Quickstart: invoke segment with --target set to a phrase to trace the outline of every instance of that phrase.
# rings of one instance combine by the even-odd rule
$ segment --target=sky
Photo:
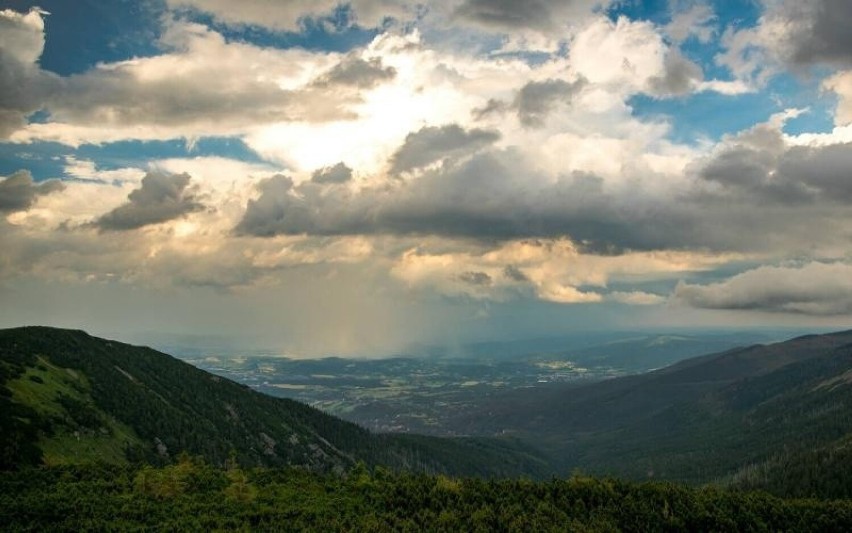
[[[446,0],[418,4],[404,0],[113,0],[4,0],[0,10],[0,327],[47,323],[140,342],[179,336],[267,347],[287,355],[379,355],[403,352],[412,346],[548,336],[588,330],[700,327],[848,327],[852,313],[852,1],[845,0],[652,0]]]

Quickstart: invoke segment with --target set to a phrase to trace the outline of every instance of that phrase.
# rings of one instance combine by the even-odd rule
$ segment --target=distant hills
[[[643,331],[598,331],[545,338],[473,343],[452,349],[437,347],[423,347],[413,352],[432,359],[448,359],[477,360],[489,363],[502,362],[569,360],[581,367],[610,367],[626,373],[642,372],[672,364],[682,359],[721,351],[736,347],[758,343],[764,343],[791,337],[794,333],[778,330],[724,331],[682,330],[662,334]]]
[[[347,469],[358,462],[419,471],[488,476],[547,475],[547,462],[531,448],[505,439],[443,439],[410,435],[378,435],[295,401],[267,396],[223,378],[208,373],[155,350],[92,337],[84,332],[41,327],[0,330],[0,467],[6,469],[29,465],[101,462],[114,463],[141,462],[166,464],[184,452],[221,466],[232,456],[242,465],[295,466],[327,471]]]

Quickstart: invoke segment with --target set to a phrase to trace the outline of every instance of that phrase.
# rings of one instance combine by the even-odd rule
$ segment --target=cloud
[[[791,267],[781,266],[763,266],[741,273],[721,282],[705,285],[691,284],[680,282],[674,292],[674,299],[690,306],[709,309],[750,310],[818,315],[833,315],[852,314],[852,264],[811,262],[800,266]]]
[[[260,182],[257,186],[260,195],[257,199],[249,201],[244,216],[234,230],[236,234],[243,235],[264,236],[268,237],[280,234],[297,234],[306,233],[314,229],[315,224],[311,218],[311,211],[306,202],[293,195],[293,182],[291,178],[278,174]]]
[[[665,297],[639,289],[672,283],[685,272],[707,271],[737,261],[776,263],[795,256],[828,262],[848,255],[852,153],[847,71],[835,73],[821,85],[839,96],[835,132],[814,136],[784,134],[784,121],[802,111],[793,111],[717,141],[682,143],[680,105],[671,117],[652,116],[638,108],[641,93],[660,99],[708,90],[734,94],[756,89],[749,78],[706,80],[694,57],[716,49],[713,12],[699,2],[677,2],[669,26],[592,11],[595,2],[449,0],[421,7],[412,23],[385,22],[368,10],[386,5],[382,1],[273,3],[264,1],[174,0],[171,5],[196,6],[212,16],[164,18],[156,54],[96,66],[70,77],[53,76],[37,67],[45,32],[33,24],[0,60],[1,104],[19,126],[33,110],[44,109],[36,121],[13,134],[13,141],[58,140],[74,144],[132,139],[221,136],[241,139],[255,164],[205,156],[132,163],[102,159],[132,151],[123,146],[81,150],[64,162],[67,175],[96,181],[66,180],[64,194],[46,195],[49,186],[29,181],[30,193],[13,195],[24,208],[0,218],[4,245],[2,276],[167,287],[201,287],[240,292],[312,279],[314,288],[340,276],[363,289],[357,296],[418,291],[416,299],[503,302],[519,299],[566,303],[662,304]],[[373,21],[380,30],[335,34],[306,48],[278,48],[315,34],[273,36],[232,26],[257,25],[284,31],[321,27],[330,31],[353,24],[366,28]],[[330,42],[344,46],[352,36],[373,40],[343,53],[320,49]],[[554,46],[542,54],[529,54],[536,35]],[[792,65],[793,59],[780,49],[770,60]],[[717,99],[737,110],[749,99]],[[215,20],[220,32],[186,20]],[[415,15],[399,2],[388,14]],[[770,94],[756,94],[754,100],[768,104]],[[820,80],[800,84],[812,90]]]
[[[9,57],[24,64],[31,64],[36,62],[41,55],[44,47],[44,22],[42,16],[47,13],[37,8],[33,8],[26,14],[19,13],[9,9],[0,10],[0,46]]]
[[[204,205],[200,203],[197,188],[190,186],[191,177],[187,174],[169,174],[158,172],[150,172],[141,180],[141,187],[128,194],[128,202],[116,208],[97,219],[95,225],[103,230],[120,231],[131,230],[180,218],[197,211],[204,209]]]
[[[311,179],[311,182],[323,184],[342,184],[352,179],[352,169],[343,163],[342,162],[330,167],[324,167],[313,172]]]
[[[536,147],[483,148],[468,157],[444,153],[428,143],[407,166],[397,162],[396,170],[444,159],[444,165],[429,167],[407,180],[360,182],[358,187],[319,187],[308,181],[292,187],[269,187],[250,203],[237,229],[237,234],[261,236],[292,235],[340,236],[349,235],[432,236],[490,242],[529,238],[569,238],[589,253],[619,254],[632,250],[707,250],[764,254],[838,254],[847,246],[843,233],[824,229],[852,222],[847,206],[852,193],[846,171],[852,164],[852,144],[796,144],[782,134],[778,121],[760,125],[725,139],[705,157],[692,160],[685,170],[675,167],[670,174],[656,174],[645,166],[630,169],[629,152],[616,159],[617,173],[612,178],[586,172],[554,173],[544,170]],[[556,147],[562,165],[570,164],[571,150],[584,150],[570,141]],[[490,274],[494,280],[503,277],[499,271]],[[623,152],[615,148],[602,157]],[[428,140],[442,128],[432,128]]]
[[[711,6],[701,3],[696,3],[684,9],[680,9],[675,11],[670,22],[664,28],[665,33],[676,43],[681,43],[691,38],[695,38],[699,43],[708,43],[712,38],[716,30],[715,23],[717,18]],[[679,2],[672,2],[676,7]]]
[[[548,283],[539,288],[538,295],[541,299],[548,301],[565,304],[592,303],[602,302],[603,298],[599,293],[590,291],[581,291],[575,287],[562,285],[553,283]]]
[[[747,131],[728,139],[717,147],[714,153],[702,163],[698,172],[702,179],[720,185],[723,192],[739,195],[747,193],[763,200],[786,202],[804,201],[808,196],[808,192],[798,179],[786,180],[776,173],[780,160],[787,149],[780,128],[771,124],[759,124]]]
[[[852,143],[842,143],[823,145],[791,145],[786,143],[778,124],[767,123],[758,125],[736,136],[729,138],[717,148],[712,156],[700,163],[699,174],[703,179],[719,185],[723,194],[739,195],[747,194],[752,200],[785,204],[810,203],[817,200],[829,204],[852,200],[852,184],[848,176],[848,170],[852,164]]]
[[[590,84],[609,87],[624,94],[645,90],[650,78],[662,75],[664,71],[664,59],[667,47],[657,28],[651,23],[644,21],[633,21],[621,16],[615,22],[605,17],[598,17],[577,32],[571,40],[568,53],[570,66],[573,73],[586,79]]]
[[[504,151],[488,151],[425,173],[416,179],[391,185],[384,184],[353,191],[346,188],[320,189],[303,184],[293,188],[290,181],[262,182],[260,198],[249,203],[245,216],[237,227],[237,233],[261,236],[310,234],[323,235],[383,234],[390,235],[436,235],[454,238],[474,238],[484,240],[568,236],[592,249],[610,247],[643,249],[667,247],[678,231],[689,231],[689,222],[678,214],[680,209],[638,194],[623,199],[603,192],[600,179],[580,174],[566,177],[554,183],[532,171],[529,162],[515,149]],[[440,127],[427,130],[426,140],[437,137],[441,150],[419,138],[415,144],[425,146],[411,156],[415,159],[404,166],[395,159],[395,169],[423,165],[448,154],[443,150],[465,143],[445,144]],[[654,202],[651,209],[644,202]]]
[[[503,275],[508,279],[515,282],[523,282],[528,281],[528,277],[517,266],[511,265],[506,265],[503,270]]]
[[[649,78],[650,91],[654,94],[664,96],[689,94],[703,82],[703,73],[700,67],[686,58],[676,49],[670,49],[666,56],[664,64],[664,74]]]
[[[486,118],[490,115],[500,114],[504,113],[510,109],[510,107],[506,102],[491,97],[484,106],[476,108],[472,110],[472,115],[475,120],[481,120]]]
[[[12,141],[51,140],[73,145],[89,142],[98,143],[129,139],[167,139],[240,134],[264,124],[291,121],[319,122],[355,118],[354,106],[362,101],[361,92],[393,76],[393,68],[383,68],[378,59],[362,59],[352,52],[341,60],[337,54],[292,48],[283,50],[226,40],[224,36],[204,26],[180,21],[166,21],[159,43],[165,53],[111,63],[101,63],[88,71],[68,77],[59,77],[41,70],[36,63],[24,64],[0,54],[0,81],[6,101],[0,100],[0,120],[6,116],[10,131],[21,126],[26,113],[43,108],[49,113],[50,122],[30,124],[14,134]]]
[[[318,87],[341,86],[350,86],[365,89],[370,88],[384,81],[392,80],[396,75],[396,70],[392,67],[383,67],[381,59],[377,57],[363,59],[354,54],[345,57],[342,61],[314,81],[313,85]]]
[[[536,32],[556,35],[567,26],[610,4],[610,0],[535,0],[524,2],[513,2],[509,0],[446,0],[428,3],[428,10],[423,9],[424,3],[410,0],[290,0],[273,4],[267,0],[244,0],[236,4],[227,0],[166,0],[170,7],[180,9],[190,8],[212,14],[217,22],[235,26],[258,26],[280,31],[298,32],[304,29],[305,22],[310,19],[337,25],[343,24],[369,28],[381,27],[390,18],[402,23],[431,14],[444,25],[473,27],[480,30],[510,34]],[[350,19],[342,21],[335,11],[345,6]]]
[[[455,15],[462,19],[479,24],[487,28],[508,29],[522,28],[543,29],[551,29],[556,22],[551,12],[551,5],[546,1],[537,1],[524,3],[514,2],[510,0],[466,0],[456,8]]]
[[[467,271],[460,274],[459,279],[465,283],[476,286],[489,286],[492,282],[491,276],[484,272]]]
[[[480,129],[466,130],[456,124],[449,124],[439,127],[427,126],[407,136],[403,144],[392,156],[390,161],[392,174],[397,174],[424,167],[445,157],[456,157],[466,155],[495,142],[500,138],[500,134],[495,131]]]
[[[501,115],[509,111],[516,111],[519,122],[524,126],[530,128],[540,128],[545,126],[548,117],[561,103],[568,108],[586,84],[585,79],[581,77],[571,83],[561,79],[549,79],[541,81],[531,81],[524,84],[515,94],[511,104],[501,100],[492,98],[487,101],[485,105],[472,110],[472,115],[475,120],[483,120],[496,115]]]
[[[532,30],[540,32],[556,32],[583,15],[589,16],[595,8],[607,5],[609,1],[593,0],[533,0],[525,2],[518,2],[511,0],[463,0],[454,10],[453,14],[455,19],[487,30],[509,32],[527,31]]]
[[[513,106],[517,111],[521,124],[527,127],[540,127],[544,125],[548,115],[555,106],[561,103],[570,104],[573,98],[585,85],[585,80],[581,78],[571,83],[557,79],[552,79],[540,82],[530,82],[524,85],[517,94]]]
[[[295,31],[300,30],[300,23],[304,18],[330,15],[334,8],[339,4],[338,0],[290,0],[286,2],[274,3],[263,0],[246,0],[236,3],[225,0],[166,0],[169,6],[175,8],[191,8],[213,14],[216,20],[225,24],[240,25],[251,25],[271,28],[280,30]]]
[[[49,194],[63,190],[64,186],[59,180],[50,180],[36,184],[28,170],[20,170],[0,180],[0,212],[10,212],[26,210],[32,206],[40,196]]]
[[[37,61],[44,49],[44,23],[42,18],[43,12],[37,9],[32,9],[25,15],[7,9],[0,11],[0,139],[8,137],[26,124],[26,116],[42,108],[47,98],[58,88],[59,80],[57,76],[42,71],[38,66]]]
[[[826,90],[834,91],[838,97],[838,103],[834,118],[834,123],[838,126],[843,126],[848,124],[852,124],[852,70],[838,72],[824,80],[822,86]]]
[[[655,294],[642,291],[613,291],[615,292],[608,293],[605,298],[606,300],[631,305],[658,305],[666,302],[666,298],[662,296]]]
[[[271,2],[267,0],[242,0],[237,3],[226,0],[166,0],[172,8],[191,8],[212,14],[217,21],[231,25],[247,25],[264,27],[282,31],[300,31],[306,19],[320,19],[332,17],[335,10],[347,4],[352,10],[352,22],[364,28],[374,28],[380,26],[387,17],[405,17],[412,9],[407,1],[385,0],[288,0],[284,2]]]
[[[435,291],[449,296],[462,295],[499,301],[530,297],[567,304],[610,301],[632,305],[648,305],[664,303],[665,297],[639,291],[624,291],[606,292],[607,284],[614,281],[666,279],[674,273],[703,271],[730,260],[717,255],[683,252],[637,252],[606,256],[585,253],[568,239],[526,239],[472,246],[469,242],[426,239],[418,239],[416,245],[396,256],[391,274],[411,287]]]
[[[340,109],[341,100],[328,91],[317,94],[296,87],[284,89],[277,78],[298,75],[304,64],[315,61],[311,54],[294,50],[281,51],[262,48],[240,42],[228,42],[219,34],[201,26],[183,23],[173,23],[162,40],[174,49],[171,53],[100,66],[88,72],[69,78],[65,89],[52,100],[49,107],[55,121],[75,124],[108,126],[135,125],[186,126],[199,123],[215,128],[214,123],[224,121],[233,127],[279,120],[319,120],[346,115]],[[315,106],[323,98],[325,106]]]
[[[765,0],[763,13],[756,26],[736,30],[730,29],[723,34],[724,51],[716,57],[716,62],[727,67],[739,78],[762,83],[785,67],[802,68],[817,65],[829,65],[843,67],[852,67],[852,35],[848,30],[852,22],[852,4],[845,0],[811,0],[807,2],[796,0],[785,0],[771,1]]]
[[[852,4],[845,0],[816,0],[809,2],[785,2],[781,8],[783,14],[794,28],[786,37],[789,41],[789,59],[798,64],[829,63],[852,67],[852,34],[849,30],[852,25]]]

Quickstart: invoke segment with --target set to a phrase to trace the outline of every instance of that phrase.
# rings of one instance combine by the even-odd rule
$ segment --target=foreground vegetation
[[[761,492],[738,492],[712,488],[691,488],[668,483],[636,483],[579,476],[548,481],[460,479],[420,474],[395,474],[380,467],[371,472],[361,464],[343,475],[315,473],[300,469],[240,469],[233,463],[223,470],[183,457],[178,463],[164,468],[115,466],[64,466],[0,473],[0,511],[6,530],[65,531],[153,528],[165,530],[212,530],[216,529],[337,531],[344,530],[389,531],[435,530],[440,531],[711,531],[847,531],[852,529],[852,501],[784,500]]]

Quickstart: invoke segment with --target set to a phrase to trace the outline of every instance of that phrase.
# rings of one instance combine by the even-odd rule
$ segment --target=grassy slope
[[[90,385],[84,375],[55,366],[42,357],[38,357],[36,366],[27,368],[23,374],[7,383],[7,387],[12,393],[13,401],[30,406],[40,417],[51,422],[51,431],[41,433],[38,444],[44,454],[44,462],[49,465],[80,462],[103,461],[118,464],[127,463],[125,451],[128,447],[141,447],[143,443],[131,428],[97,408],[90,394]]]

